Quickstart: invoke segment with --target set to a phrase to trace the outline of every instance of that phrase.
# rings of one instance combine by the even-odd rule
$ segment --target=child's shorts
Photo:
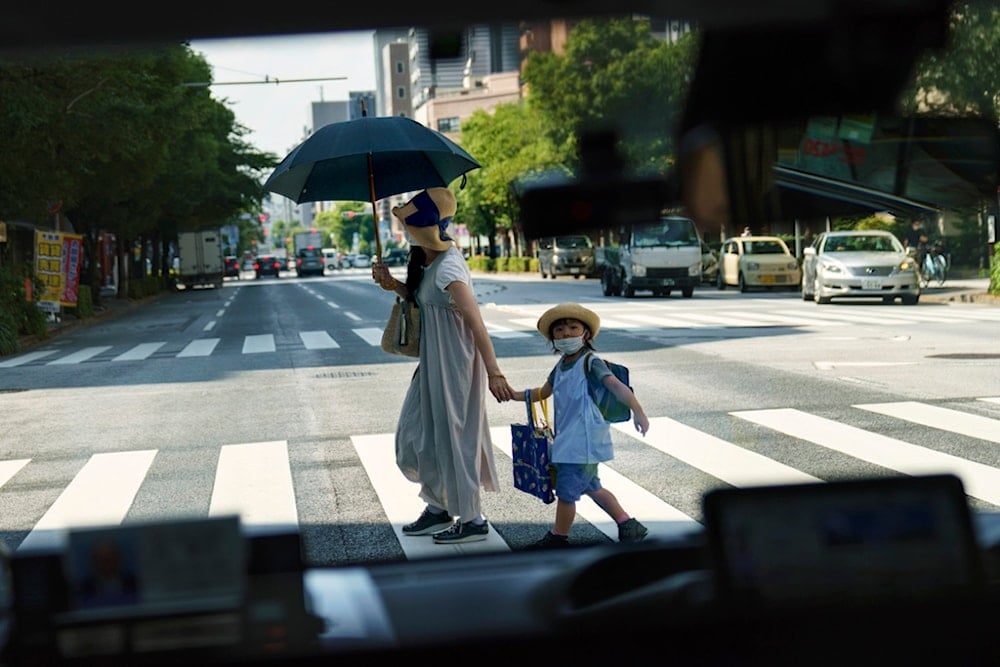
[[[581,496],[587,493],[602,489],[600,480],[597,473],[599,464],[556,463],[556,485],[555,492],[558,499],[562,501],[575,503],[580,500]]]

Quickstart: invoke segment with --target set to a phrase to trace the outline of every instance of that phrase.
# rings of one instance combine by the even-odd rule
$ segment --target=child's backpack
[[[612,423],[629,421],[631,417],[631,410],[629,406],[618,399],[619,398],[602,384],[592,382],[588,373],[588,389],[592,399],[594,400],[605,420]],[[629,380],[629,370],[626,366],[603,359],[615,377],[632,390]],[[589,360],[593,353],[588,351],[585,361],[585,371],[589,371]]]

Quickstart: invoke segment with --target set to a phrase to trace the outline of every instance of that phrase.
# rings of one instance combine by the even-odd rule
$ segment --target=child
[[[613,459],[613,453],[609,422],[604,420],[588,390],[588,376],[596,383],[600,383],[631,407],[635,428],[644,435],[648,431],[649,421],[633,392],[613,375],[603,360],[592,354],[592,341],[599,331],[600,319],[596,313],[576,303],[564,303],[547,310],[538,321],[537,328],[562,357],[540,388],[514,392],[514,399],[523,401],[529,390],[532,402],[554,396],[554,439],[550,458],[556,470],[557,509],[554,527],[530,549],[569,547],[568,537],[576,514],[576,503],[583,494],[587,495],[617,522],[619,541],[624,543],[641,541],[648,534],[647,528],[626,513],[614,495],[602,486],[598,474],[598,463]]]

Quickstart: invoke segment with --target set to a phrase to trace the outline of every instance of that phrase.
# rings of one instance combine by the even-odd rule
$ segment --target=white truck
[[[324,244],[323,239],[323,234],[316,230],[311,230],[304,232],[298,232],[294,234],[294,238],[293,253],[297,256],[300,250],[304,249],[311,246],[317,249],[322,249]]]
[[[669,296],[673,290],[679,290],[684,298],[692,298],[695,287],[702,283],[702,238],[694,220],[681,215],[664,215],[657,221],[623,227],[620,231],[619,246],[602,248],[600,273],[602,293],[606,296],[624,296],[631,299],[640,290],[650,291],[656,296]]]
[[[224,279],[223,241],[220,229],[183,232],[178,233],[178,249],[179,263],[178,274],[175,284],[178,289],[191,289],[198,286],[209,286],[222,288]]]

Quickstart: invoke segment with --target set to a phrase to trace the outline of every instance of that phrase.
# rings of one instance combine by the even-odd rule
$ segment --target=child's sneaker
[[[541,538],[527,547],[528,550],[554,549],[570,547],[568,536],[556,535],[549,531],[547,531],[544,537]]]
[[[634,518],[630,518],[618,525],[619,542],[624,543],[630,543],[640,541],[646,537],[648,533],[648,529]]]

